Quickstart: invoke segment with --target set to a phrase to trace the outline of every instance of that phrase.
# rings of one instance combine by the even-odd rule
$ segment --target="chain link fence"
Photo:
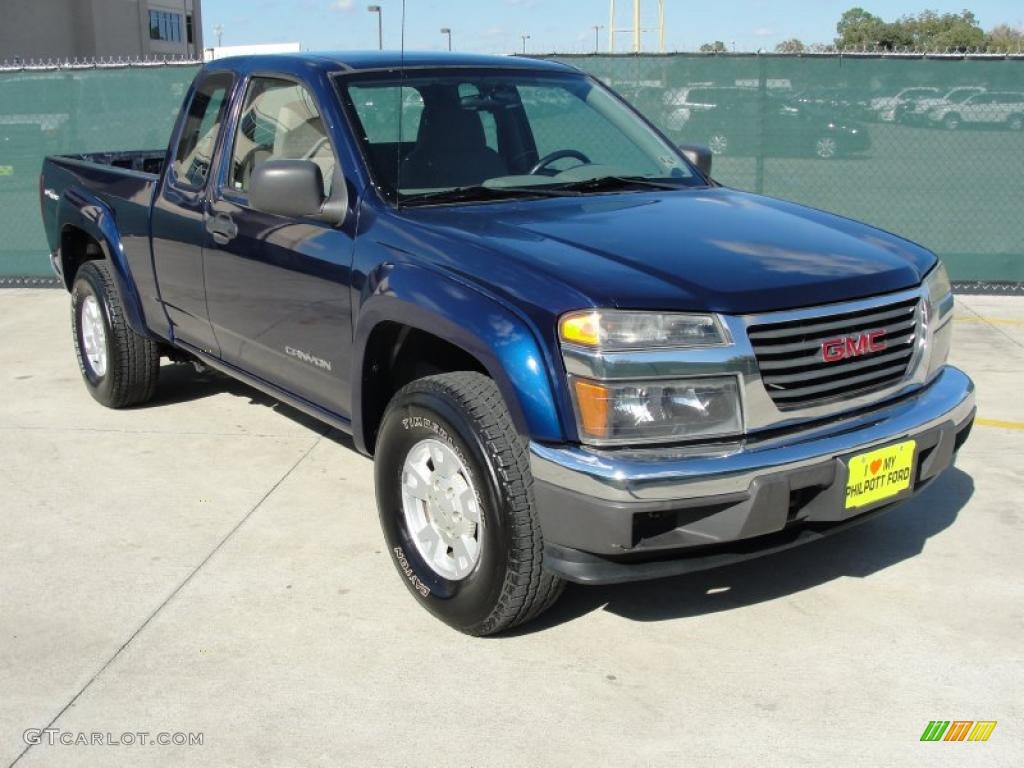
[[[51,154],[165,148],[183,97],[199,65],[194,62],[177,63],[109,60],[89,63],[67,62],[5,62],[0,67],[0,282],[16,285],[31,285],[51,276],[47,255],[48,248],[40,217],[38,180],[43,158]]]
[[[837,53],[802,55],[750,54],[584,55],[553,56],[596,75],[620,92],[676,142],[708,144],[715,153],[714,176],[725,184],[791,200],[857,218],[925,244],[945,258],[956,281],[1024,284],[1024,55],[905,54]],[[101,62],[87,66],[71,64],[0,67],[0,279],[39,278],[49,275],[44,237],[39,217],[37,180],[43,156],[54,153],[163,148],[197,64]]]
[[[553,57],[591,73],[619,91],[676,142],[707,144],[714,153],[714,176],[722,183],[832,211],[876,225],[926,245],[944,258],[958,282],[1022,283],[1024,274],[1024,55],[832,53],[804,55],[750,54],[589,55]]]

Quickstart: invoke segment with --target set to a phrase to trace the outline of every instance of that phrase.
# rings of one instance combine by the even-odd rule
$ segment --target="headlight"
[[[738,383],[735,377],[700,377],[672,380],[632,381],[598,381],[570,376],[570,383],[581,440],[596,444],[660,442],[735,435],[742,432],[742,419]]]
[[[711,314],[652,313],[614,310],[590,310],[565,314],[558,323],[561,342],[608,351],[618,351],[651,348],[676,348],[716,346],[728,343],[727,335],[717,317]]]
[[[940,262],[929,274],[925,280],[925,284],[928,291],[928,297],[930,305],[935,306],[939,306],[944,299],[952,294],[952,285],[949,277],[948,272],[943,263]]]
[[[929,274],[925,280],[926,299],[925,314],[926,351],[928,356],[928,365],[926,379],[930,381],[947,362],[951,343],[952,329],[952,316],[954,305],[951,282],[945,266],[940,262]]]

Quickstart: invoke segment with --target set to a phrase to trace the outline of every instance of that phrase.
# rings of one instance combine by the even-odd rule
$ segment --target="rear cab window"
[[[177,186],[195,190],[205,188],[221,127],[225,117],[233,76],[227,73],[216,73],[204,79],[195,91],[188,108],[183,127],[172,161],[172,179]]]

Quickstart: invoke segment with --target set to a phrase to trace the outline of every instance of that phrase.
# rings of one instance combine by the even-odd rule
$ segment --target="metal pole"
[[[522,53],[525,54],[526,52],[526,42],[529,38],[530,40],[530,35],[525,34],[521,35],[522,41]]]
[[[659,0],[659,49],[663,54],[665,51],[665,0]]]
[[[595,25],[592,27],[595,33],[595,48],[594,50],[595,54],[599,52],[599,31],[604,28],[599,25]]]
[[[640,9],[640,0],[634,0],[633,19],[633,49],[635,53],[639,53],[641,49]]]
[[[451,52],[452,48],[452,36],[451,29],[447,27],[440,29],[441,33],[447,36],[448,51]]]
[[[610,0],[609,31],[609,53],[614,53],[615,51],[615,4],[615,0]]]
[[[378,40],[379,50],[383,50],[382,23],[382,9],[380,5],[369,5],[367,8],[368,12],[377,14],[378,18]]]

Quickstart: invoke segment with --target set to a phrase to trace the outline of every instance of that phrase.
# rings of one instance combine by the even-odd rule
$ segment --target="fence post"
[[[755,191],[759,194],[764,194],[765,158],[766,145],[765,140],[766,118],[768,107],[767,78],[767,58],[759,53],[757,54],[758,66],[758,95],[759,99],[758,122],[758,136],[755,175]]]

